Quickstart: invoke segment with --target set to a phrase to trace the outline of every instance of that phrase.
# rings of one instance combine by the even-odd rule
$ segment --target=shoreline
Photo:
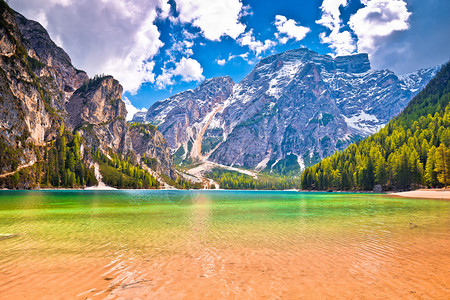
[[[18,190],[12,189],[0,189],[3,191],[192,191],[218,191],[222,192],[231,191],[240,191],[281,192],[315,193],[364,193],[378,195],[382,195],[388,197],[416,199],[446,200],[450,200],[450,189],[419,189],[411,191],[397,192],[374,193],[370,191],[336,191],[328,192],[330,191],[302,190],[291,189],[287,190],[259,190],[243,189],[239,190],[217,189],[119,189],[107,186],[100,187],[96,186],[95,187],[79,188],[50,188]]]
[[[387,193],[386,196],[413,199],[426,199],[441,200],[445,200],[449,201],[450,199],[450,189],[418,189],[416,190],[403,192],[399,192]]]

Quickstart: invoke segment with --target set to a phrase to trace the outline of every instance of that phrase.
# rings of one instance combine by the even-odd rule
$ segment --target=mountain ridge
[[[246,77],[236,84],[229,84],[227,88],[233,87],[227,98],[208,106],[208,113],[199,114],[197,110],[190,108],[208,101],[201,95],[196,95],[194,90],[177,94],[167,99],[157,102],[150,107],[145,118],[139,120],[149,122],[158,126],[166,138],[174,155],[185,164],[206,159],[224,165],[271,171],[279,165],[297,161],[297,172],[301,168],[312,164],[338,150],[342,150],[353,141],[364,137],[378,130],[405,107],[409,101],[431,78],[436,73],[438,66],[399,76],[388,70],[372,70],[367,53],[333,58],[328,55],[321,55],[304,47],[272,55],[262,59]],[[184,116],[190,120],[190,124],[181,122],[171,112],[182,107]],[[203,157],[198,155],[199,150],[193,148],[194,142],[200,139],[203,143],[201,150]],[[178,124],[175,130],[172,124]],[[207,129],[202,127],[208,123]]]

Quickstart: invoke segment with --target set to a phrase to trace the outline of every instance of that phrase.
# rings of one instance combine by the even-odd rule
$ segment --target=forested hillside
[[[372,190],[376,184],[380,184],[386,189],[401,189],[414,188],[425,185],[429,187],[445,186],[450,183],[450,87],[449,79],[450,75],[450,63],[447,63],[419,94],[413,99],[401,114],[392,120],[377,133],[372,135],[356,144],[352,144],[345,150],[337,153],[315,165],[305,169],[302,175],[302,188],[320,190],[336,189],[343,190]]]
[[[289,177],[275,176],[264,173],[259,173],[257,179],[245,174],[234,171],[227,170],[219,168],[215,168],[205,174],[205,176],[219,183],[221,189],[265,190],[279,190],[296,189],[300,188],[299,179],[295,177]]]

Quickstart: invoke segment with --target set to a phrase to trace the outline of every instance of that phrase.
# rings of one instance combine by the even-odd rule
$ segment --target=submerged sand
[[[448,254],[450,242],[435,244],[428,239],[416,243],[424,243],[419,247],[390,253],[380,248],[378,254],[358,248],[344,246],[337,251],[318,250],[310,248],[299,251],[301,247],[294,246],[283,249],[259,249],[245,248],[220,250],[206,247],[197,253],[172,255],[167,257],[139,261],[119,260],[109,262],[105,260],[95,262],[84,259],[58,264],[50,262],[46,265],[19,265],[5,273],[1,274],[0,298],[5,299],[446,299],[450,293],[450,262]],[[381,256],[389,259],[380,260]]]

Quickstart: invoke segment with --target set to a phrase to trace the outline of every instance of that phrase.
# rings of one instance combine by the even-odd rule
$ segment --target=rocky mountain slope
[[[31,167],[27,172],[29,180],[37,182],[27,182],[26,187],[40,186],[39,179],[44,171],[41,166],[47,154],[57,141],[58,150],[67,155],[65,141],[61,142],[61,137],[66,137],[65,130],[71,135],[81,136],[82,141],[75,153],[80,152],[84,165],[92,165],[93,151],[116,154],[139,165],[144,155],[157,161],[158,170],[175,180],[177,178],[167,144],[157,131],[153,133],[157,138],[151,139],[137,135],[132,140],[129,125],[125,122],[126,112],[125,105],[122,99],[122,86],[110,76],[102,76],[89,79],[86,73],[75,68],[72,64],[69,56],[51,40],[46,30],[38,23],[27,19],[7,6],[4,0],[0,1],[0,174],[14,174],[16,170]],[[133,142],[144,145],[137,150],[133,148]],[[66,157],[61,157],[59,164],[66,161]],[[71,175],[60,166],[64,173]],[[148,149],[160,149],[156,151]]]
[[[1,34],[0,47],[1,51],[0,60],[0,106],[0,137],[1,142],[9,151],[2,153],[1,171],[13,171],[16,167],[36,158],[32,145],[41,146],[55,137],[58,127],[68,118],[65,109],[65,102],[78,87],[88,78],[86,73],[78,71],[71,65],[70,60],[66,54],[52,42],[44,28],[37,23],[29,20],[11,10],[2,0],[1,3],[0,30]]]
[[[222,108],[223,102],[232,95],[234,83],[230,77],[218,77],[209,80],[205,80],[201,85],[194,90],[189,90],[178,94],[166,100],[156,103],[152,106],[151,111],[147,112],[146,120],[158,125],[158,128],[167,140],[171,149],[178,149],[182,144],[186,151],[191,148],[190,157],[197,158],[202,156],[201,149],[205,147],[208,135],[207,129],[215,113]],[[136,115],[133,121],[137,121],[140,115]],[[206,136],[205,142],[201,139]]]
[[[133,150],[129,136],[128,126],[124,120],[126,113],[125,103],[121,100],[122,94],[122,88],[116,79],[110,76],[105,76],[90,81],[75,91],[66,106],[69,116],[69,120],[72,127],[81,130],[89,143],[97,149],[101,149],[105,151],[112,149],[120,153],[127,154]]]
[[[151,166],[158,172],[162,173],[171,178],[174,179],[178,176],[175,172],[170,149],[164,137],[155,127],[146,125],[139,125],[135,126],[132,126],[128,136],[131,140],[133,149],[136,153],[150,161]]]
[[[270,56],[262,60],[239,84],[235,84],[227,77],[211,78],[192,91],[187,91],[155,104],[149,108],[145,121],[157,125],[166,138],[177,160],[188,162],[205,159],[225,165],[285,173],[297,172],[306,165],[310,165],[338,150],[345,149],[351,142],[375,132],[401,111],[418,91],[424,87],[437,71],[437,67],[399,76],[388,70],[372,70],[367,54],[360,54],[333,58],[302,48]]]

